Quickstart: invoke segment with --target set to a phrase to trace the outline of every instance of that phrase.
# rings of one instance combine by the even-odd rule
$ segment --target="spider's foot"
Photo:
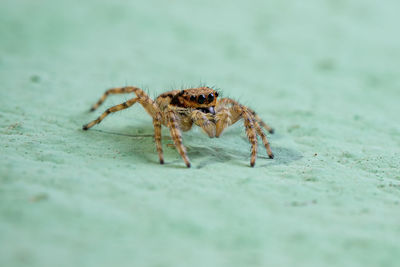
[[[275,131],[272,127],[269,131],[270,134],[274,134],[275,132]]]
[[[270,159],[274,159],[274,154],[269,154],[271,155],[268,155]]]
[[[87,124],[82,126],[82,130],[86,130],[85,131],[89,129]]]
[[[250,165],[252,167],[256,166],[255,165],[255,162],[251,162]]]
[[[91,107],[89,111],[90,112],[92,112],[96,110],[96,109],[97,108]]]
[[[164,159],[160,159],[160,164],[164,164]]]
[[[187,164],[186,162],[186,165],[189,169],[191,166],[190,162],[189,161]]]

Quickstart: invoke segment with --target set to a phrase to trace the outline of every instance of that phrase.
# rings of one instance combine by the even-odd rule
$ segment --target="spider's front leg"
[[[218,103],[217,108],[216,106],[216,111],[220,113],[224,113],[224,109],[227,110],[227,106],[229,105],[234,106],[236,105],[243,106],[234,100],[229,98],[222,98]],[[268,132],[272,134],[274,133],[274,129],[268,125],[260,118],[256,112],[251,109],[247,107],[245,108],[250,112],[252,116],[255,120],[260,126],[265,128]],[[225,124],[221,125],[226,127],[222,127],[221,134],[223,129],[224,129],[228,126],[235,123],[237,121],[235,121],[230,124],[226,125],[227,124],[224,122],[220,122]],[[225,116],[220,116],[220,118],[223,118],[227,116]],[[240,119],[239,115],[236,119]],[[217,136],[218,138],[218,134],[217,133]],[[218,132],[218,128],[217,131]]]
[[[259,122],[262,121],[257,115],[258,119],[254,116],[255,112],[233,100],[227,98],[223,98],[218,104],[216,108],[217,115],[216,116],[217,121],[216,128],[216,136],[219,137],[222,132],[229,126],[235,123],[242,118],[244,119],[244,125],[246,129],[246,133],[249,141],[252,145],[251,151],[252,151],[250,163],[252,167],[255,165],[256,156],[257,152],[257,134],[260,136],[267,151],[267,153],[270,158],[275,158],[270,148],[270,145],[265,134],[262,129]],[[228,108],[227,106],[228,104],[232,105]]]
[[[167,118],[167,122],[170,132],[171,136],[178,151],[185,163],[188,168],[192,167],[191,166],[189,159],[187,155],[186,150],[182,143],[182,139],[181,132],[180,127],[179,129],[178,117],[175,113],[172,108],[168,107],[167,113],[166,114]]]

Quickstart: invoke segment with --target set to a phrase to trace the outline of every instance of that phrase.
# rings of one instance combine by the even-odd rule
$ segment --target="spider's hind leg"
[[[100,116],[95,120],[83,126],[83,130],[87,130],[95,125],[100,123],[103,119],[111,113],[119,111],[127,108],[138,102],[142,105],[149,115],[154,118],[160,114],[160,111],[157,105],[144,91],[139,88],[135,87],[124,87],[120,88],[113,88],[106,91],[102,97],[91,109],[96,109],[104,100],[109,94],[113,94],[134,92],[137,97],[129,100],[119,105],[114,106],[108,109]]]
[[[92,106],[90,110],[91,112],[97,109],[106,99],[110,94],[122,94],[135,92],[135,90],[141,89],[134,87],[122,87],[120,88],[112,88],[106,91],[105,92],[99,100]]]
[[[95,125],[100,123],[103,119],[111,113],[119,111],[127,108],[131,106],[136,103],[139,99],[140,98],[133,98],[121,104],[109,108],[104,112],[95,120],[94,120],[87,124],[83,125],[82,129],[84,130],[88,130],[89,129]]]

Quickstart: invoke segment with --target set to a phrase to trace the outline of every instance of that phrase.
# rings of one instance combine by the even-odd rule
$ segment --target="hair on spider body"
[[[238,121],[243,120],[246,134],[251,145],[251,153],[250,166],[254,167],[257,153],[257,136],[261,137],[261,139],[270,158],[274,157],[265,133],[264,134],[263,128],[272,133],[272,128],[265,124],[259,116],[251,109],[230,98],[221,98],[220,92],[213,88],[206,86],[170,91],[160,94],[154,101],[141,88],[129,86],[128,87],[112,88],[106,91],[97,103],[92,106],[91,110],[96,110],[110,94],[134,93],[136,97],[130,99],[121,104],[109,108],[96,119],[87,124],[82,127],[83,130],[87,130],[99,123],[110,114],[130,107],[137,102],[141,104],[148,114],[152,116],[153,121],[155,141],[160,163],[164,164],[164,157],[161,142],[161,131],[162,125],[169,128],[170,134],[178,151],[187,167],[191,166],[186,150],[182,142],[182,132],[190,130],[194,124],[199,127],[211,138],[220,137],[224,130]]]

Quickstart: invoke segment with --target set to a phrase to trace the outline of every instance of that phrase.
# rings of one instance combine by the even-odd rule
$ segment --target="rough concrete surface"
[[[329,266],[400,266],[400,123],[400,65],[399,4],[398,0],[376,1],[369,0],[247,1],[118,1],[1,0],[0,8],[0,266]],[[162,129],[166,164],[159,165],[154,143],[151,119],[139,105],[111,116],[88,132],[81,131],[82,125],[96,118],[104,109],[128,99],[128,95],[111,97],[95,114],[87,111],[106,89],[114,86],[135,85],[146,89],[152,97],[171,89],[196,86],[200,84],[218,86],[226,97],[232,97],[253,108],[276,129],[276,134],[268,135],[276,158],[270,160],[261,144],[255,168],[249,168],[250,152],[242,122],[235,124],[219,139],[210,139],[197,129],[182,135],[193,167],[187,170],[173,145],[167,129]]]

